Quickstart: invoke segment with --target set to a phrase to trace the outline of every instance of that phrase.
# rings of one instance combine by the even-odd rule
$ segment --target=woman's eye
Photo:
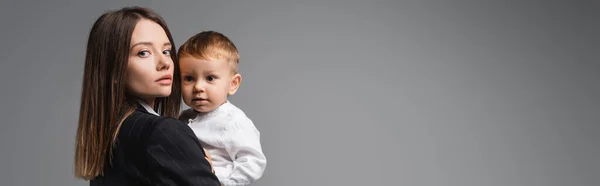
[[[144,51],[146,50],[138,52],[138,54],[137,55],[141,57],[146,57],[150,55],[150,52],[148,51]]]
[[[162,53],[165,55],[171,55],[171,50],[164,50]]]

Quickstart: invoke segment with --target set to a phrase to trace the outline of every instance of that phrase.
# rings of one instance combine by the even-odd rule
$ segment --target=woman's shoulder
[[[119,139],[128,138],[143,139],[148,138],[156,133],[156,131],[160,131],[160,134],[165,135],[171,134],[176,135],[178,132],[186,130],[186,125],[174,118],[162,116],[158,116],[140,111],[136,110],[124,120],[120,128],[119,135]]]
[[[178,119],[180,121],[183,123],[189,123],[189,120],[192,119],[196,118],[198,115],[198,113],[192,109],[190,108],[188,108],[181,112],[181,113]]]

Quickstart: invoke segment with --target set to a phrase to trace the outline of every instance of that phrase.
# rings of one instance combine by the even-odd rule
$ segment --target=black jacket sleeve
[[[160,185],[171,185],[186,186],[190,185],[207,186],[219,186],[220,183],[217,177],[213,174],[209,163],[205,158],[203,148],[191,129],[186,125],[173,118],[165,118],[158,122],[151,133],[147,145],[146,153],[147,157],[149,170],[152,174],[153,184]]]

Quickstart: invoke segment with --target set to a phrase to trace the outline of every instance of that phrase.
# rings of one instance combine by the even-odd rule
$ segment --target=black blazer
[[[112,166],[107,163],[104,170],[104,175],[96,178],[90,181],[90,186],[104,186],[137,185],[141,186],[152,185],[171,185],[186,186],[190,185],[207,186],[216,186],[220,185],[218,178],[212,173],[210,165],[206,159],[203,149],[199,141],[191,129],[185,124],[173,118],[158,116],[148,113],[141,105],[137,104],[137,108],[123,123],[118,134],[113,151]]]

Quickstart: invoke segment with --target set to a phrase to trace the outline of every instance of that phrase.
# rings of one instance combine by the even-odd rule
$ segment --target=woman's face
[[[129,93],[142,99],[148,101],[152,100],[157,97],[166,97],[170,95],[172,87],[174,68],[174,64],[172,60],[170,51],[172,46],[163,28],[158,24],[150,20],[145,19],[141,19],[135,27],[132,35],[127,70],[128,77],[127,82],[127,89]]]

